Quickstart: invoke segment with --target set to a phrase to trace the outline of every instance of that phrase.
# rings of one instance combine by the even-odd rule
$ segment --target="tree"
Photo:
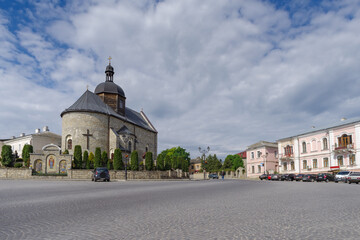
[[[112,159],[108,159],[107,166],[108,170],[112,170],[113,168],[113,160]]]
[[[146,170],[151,171],[153,168],[153,156],[152,152],[147,152],[145,155],[145,164]]]
[[[85,150],[83,154],[83,162],[85,163],[85,167],[86,169],[90,169],[90,165],[88,151]]]
[[[164,169],[166,170],[170,170],[171,168],[171,159],[169,155],[165,155],[164,166],[165,164]]]
[[[25,166],[28,167],[29,167],[30,163],[30,153],[33,153],[33,146],[28,144],[24,144],[26,145],[24,146],[22,152],[22,156],[24,163]]]
[[[234,171],[240,167],[244,168],[244,164],[242,159],[241,156],[237,155],[239,154],[234,154],[236,155],[233,155],[232,162],[232,170],[234,170]]]
[[[63,153],[64,154],[69,154],[69,152],[67,148]]]
[[[13,156],[12,147],[9,145],[3,145],[2,148],[1,157],[1,161],[3,166],[7,167],[11,166],[11,165],[13,161]]]
[[[102,152],[101,161],[101,165],[104,166],[102,167],[107,166],[108,159],[107,152],[105,151]]]
[[[220,161],[217,157],[216,154],[212,155],[210,153],[206,159],[207,165],[207,171],[210,172],[214,172],[219,171],[222,167],[222,165]]]
[[[225,158],[223,166],[224,171],[226,169],[231,169],[232,167],[232,165],[233,155],[229,155]]]
[[[138,153],[135,149],[131,154],[131,170],[134,171],[138,171],[139,169],[138,154]]]
[[[156,163],[157,170],[161,170],[160,171],[164,170],[164,156],[161,154],[159,154],[157,158]]]
[[[101,162],[101,148],[99,147],[97,147],[95,151],[94,166],[94,168],[102,167]]]
[[[93,153],[91,152],[90,151],[89,158],[89,162],[88,160],[89,164],[89,168],[88,167],[87,165],[87,169],[91,169],[94,167],[94,159],[95,157]]]
[[[114,152],[114,157],[113,164],[114,170],[120,170],[124,169],[122,158],[121,150],[118,148],[116,148]]]
[[[74,149],[74,160],[75,168],[77,169],[81,169],[82,167],[82,150],[80,145],[76,145]]]

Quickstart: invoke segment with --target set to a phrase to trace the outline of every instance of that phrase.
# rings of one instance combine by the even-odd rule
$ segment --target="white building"
[[[4,145],[10,145],[14,154],[16,151],[20,159],[22,156],[22,151],[23,147],[27,144],[33,146],[34,153],[39,153],[45,145],[52,144],[54,144],[60,147],[61,145],[61,136],[57,134],[50,132],[48,127],[46,125],[41,133],[41,130],[36,128],[35,133],[26,135],[25,133],[21,133],[19,137],[14,136],[10,139],[6,139],[0,140],[0,155],[1,153],[3,144]]]

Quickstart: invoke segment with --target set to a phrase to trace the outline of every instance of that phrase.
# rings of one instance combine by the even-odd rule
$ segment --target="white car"
[[[347,178],[348,178],[351,172],[352,171],[341,171],[343,172],[338,172],[335,176],[335,181],[334,179],[335,183],[336,183],[340,181],[347,183],[345,182],[347,182]]]

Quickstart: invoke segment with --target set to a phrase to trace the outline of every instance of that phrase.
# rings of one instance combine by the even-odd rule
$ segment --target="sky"
[[[88,88],[92,92],[97,85],[105,80],[104,72],[110,55],[115,72],[114,80],[125,92],[128,107],[138,111],[143,110],[158,131],[158,152],[178,145],[184,148],[195,158],[200,155],[198,148],[210,147],[210,154],[216,154],[221,159],[244,150],[250,145],[261,140],[273,141],[337,121],[343,118],[360,117],[360,0],[324,1],[299,0],[295,1],[265,0],[180,0],[138,0],[44,1],[0,0],[0,139],[33,133],[35,129],[49,126],[50,131],[61,134],[61,112],[72,105]]]

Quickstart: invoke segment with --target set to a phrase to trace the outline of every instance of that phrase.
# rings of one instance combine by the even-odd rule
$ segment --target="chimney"
[[[38,129],[35,129],[35,133],[40,133],[40,128],[36,128]]]
[[[25,135],[25,133],[21,133],[20,136],[20,137],[24,137]]]
[[[49,130],[48,126],[44,126],[43,128],[43,132],[48,132]]]

